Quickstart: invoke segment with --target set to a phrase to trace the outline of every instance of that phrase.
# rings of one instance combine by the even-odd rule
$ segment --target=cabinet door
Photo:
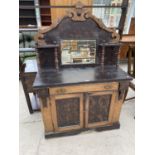
[[[83,95],[81,94],[68,94],[66,95],[59,95],[51,96],[52,104],[52,110],[53,122],[55,130],[56,131],[65,131],[77,129],[83,128]]]
[[[92,127],[97,127],[107,125],[111,123],[112,123],[112,116],[114,108],[115,99],[116,97],[116,93],[114,91],[110,91],[108,92],[104,92],[88,93],[86,96],[86,101],[85,112],[86,110],[85,117],[85,125],[87,128]]]

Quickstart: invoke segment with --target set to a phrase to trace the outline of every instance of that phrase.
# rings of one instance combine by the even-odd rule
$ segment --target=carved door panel
[[[77,129],[83,128],[83,95],[81,94],[68,94],[66,95],[56,95],[51,97],[52,103],[52,114],[53,122],[55,130],[56,131],[65,131]]]
[[[111,123],[112,121],[112,117],[114,108],[114,104],[116,96],[116,93],[113,91],[109,91],[107,92],[101,92],[91,93],[87,94],[86,101],[85,112],[86,110],[85,117],[85,127],[97,127],[107,125]]]

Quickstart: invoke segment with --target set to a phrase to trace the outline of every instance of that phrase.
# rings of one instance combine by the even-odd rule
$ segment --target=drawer
[[[57,95],[62,94],[73,93],[88,92],[101,91],[116,90],[118,89],[118,83],[116,82],[113,82],[109,83],[104,83],[88,84],[83,84],[68,86],[64,86],[52,88],[49,89],[51,95]]]

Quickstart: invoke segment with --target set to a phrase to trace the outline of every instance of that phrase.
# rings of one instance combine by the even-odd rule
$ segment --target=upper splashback
[[[36,40],[38,44],[38,46],[45,46],[49,44],[59,44],[61,40],[69,39],[70,40],[81,40],[79,39],[88,40],[96,40],[97,45],[98,44],[105,43],[115,43],[119,42],[120,36],[116,32],[114,29],[107,28],[101,20],[97,18],[89,12],[89,9],[84,8],[84,5],[80,2],[78,2],[73,9],[69,9],[65,16],[60,21],[59,23],[52,24],[51,26],[43,29],[40,29],[37,36]]]

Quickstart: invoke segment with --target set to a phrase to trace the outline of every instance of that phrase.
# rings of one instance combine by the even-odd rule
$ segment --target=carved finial
[[[79,9],[80,7],[82,9],[84,6],[85,5],[81,2],[79,1],[75,4],[75,8]]]
[[[67,11],[69,17],[72,18],[73,21],[85,21],[86,19],[86,14],[89,13],[89,10],[84,8],[84,4],[79,1],[75,4],[75,8],[71,9]]]

